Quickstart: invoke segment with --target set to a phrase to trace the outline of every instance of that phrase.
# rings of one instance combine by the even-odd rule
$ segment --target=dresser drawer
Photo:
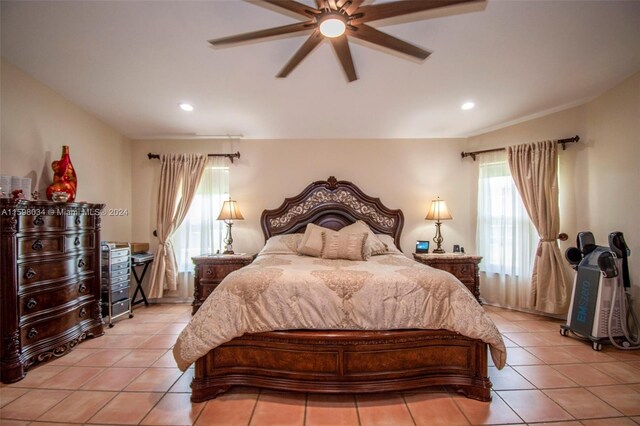
[[[65,215],[65,228],[69,230],[72,229],[91,229],[95,227],[95,214],[97,211],[86,210],[80,214],[72,215]]]
[[[198,268],[199,276],[200,280],[209,281],[214,281],[219,282],[229,274],[234,271],[240,269],[245,265],[239,264],[229,264],[227,265],[199,265]]]
[[[129,295],[129,286],[121,287],[117,289],[111,289],[111,303],[119,302],[123,300],[128,299]],[[102,294],[101,292],[102,302],[109,302],[109,292],[103,290]]]
[[[23,344],[23,347],[27,347],[40,341],[57,335],[64,332],[70,328],[83,321],[91,318],[91,308],[95,301],[88,301],[72,308],[68,308],[52,314],[20,327],[20,333]]]
[[[125,261],[130,257],[129,248],[114,249],[108,250],[103,245],[102,257],[106,264],[110,259],[110,263],[119,263]]]
[[[130,266],[129,260],[128,258],[124,258],[124,260],[120,262],[116,263],[113,263],[109,265],[107,264],[103,264],[102,269],[103,267],[103,271],[107,272],[112,271],[110,272],[121,270],[123,269],[128,270]]]
[[[102,287],[109,287],[114,288],[118,286],[122,287],[123,284],[127,286],[130,281],[130,277],[128,274],[125,274],[114,277],[111,277],[103,275],[102,280]]]
[[[121,301],[117,302],[111,304],[111,317],[114,317],[126,312],[130,312],[130,303],[129,298]],[[109,315],[109,304],[103,301],[102,306],[102,313],[104,316]]]
[[[81,234],[67,235],[65,237],[65,252],[72,252],[76,250],[91,249],[95,248],[95,244],[94,235],[91,233],[79,233]]]
[[[51,309],[63,305],[80,297],[93,294],[91,291],[92,279],[86,280],[50,290],[39,291],[21,295],[20,298],[20,316],[30,316],[38,313],[44,310]]]
[[[18,217],[19,223],[19,230],[24,233],[31,232],[58,231],[63,231],[65,224],[65,215],[37,215],[21,215]]]
[[[129,273],[129,269],[127,268],[111,271],[105,271],[103,267],[102,276],[103,274],[103,279],[109,279],[113,280],[117,279],[121,280],[123,276],[124,277],[128,277]]]
[[[60,279],[67,277],[71,277],[79,273],[88,273],[94,271],[94,258],[93,253],[82,253],[76,255],[44,261],[34,261],[22,263],[18,269],[18,278],[20,287],[26,287],[44,281]]]
[[[49,255],[62,254],[64,253],[64,242],[65,238],[62,234],[57,236],[43,236],[23,237],[19,238],[18,249],[18,256],[22,259],[32,257]]]
[[[30,237],[25,237],[19,238],[19,257],[22,259],[33,257],[60,254],[81,250],[94,248],[94,238],[92,234],[77,234],[75,235],[62,235]]]
[[[447,264],[437,264],[431,265],[437,268],[449,272],[455,276],[462,281],[474,281],[476,276],[475,269],[475,265],[472,263],[451,263]]]

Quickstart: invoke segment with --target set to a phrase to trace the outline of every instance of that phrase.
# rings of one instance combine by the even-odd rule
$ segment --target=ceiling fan
[[[214,46],[219,46],[305,31],[313,31],[309,37],[277,75],[278,79],[287,77],[304,58],[325,38],[329,40],[339,59],[349,81],[358,80],[350,50],[348,37],[356,38],[423,60],[432,53],[366,25],[370,22],[463,3],[474,2],[479,0],[407,0],[363,5],[364,0],[315,0],[316,8],[291,0],[254,0],[255,3],[265,3],[303,17],[303,22],[216,39],[208,41]]]

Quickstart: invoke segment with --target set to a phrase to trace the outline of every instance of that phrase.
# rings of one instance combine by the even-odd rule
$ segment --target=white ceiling
[[[210,48],[209,39],[297,22],[293,18],[244,1],[1,1],[1,53],[4,58],[132,138],[212,134],[243,134],[245,138],[420,138],[465,136],[548,111],[576,104],[599,94],[640,69],[640,1],[589,1],[491,0],[480,6],[457,6],[445,13],[424,13],[397,21],[375,23],[382,30],[434,53],[421,64],[359,43],[350,43],[359,80],[348,84],[330,46],[325,42],[285,79],[275,79],[275,75],[306,38],[302,35],[223,48]],[[197,108],[193,113],[182,112],[176,105],[185,100]],[[464,112],[459,106],[468,99],[477,102],[475,110]]]

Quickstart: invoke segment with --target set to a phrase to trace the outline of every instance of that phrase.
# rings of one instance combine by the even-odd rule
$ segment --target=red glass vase
[[[77,189],[77,179],[75,171],[69,155],[69,146],[62,146],[62,155],[60,159],[52,162],[52,168],[54,172],[53,182],[47,189],[46,194],[48,200],[53,200],[53,194],[56,192],[64,192],[68,194],[67,202],[72,202],[75,200]]]

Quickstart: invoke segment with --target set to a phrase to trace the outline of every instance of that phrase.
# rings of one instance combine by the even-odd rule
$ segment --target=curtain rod
[[[238,152],[230,154],[207,154],[208,157],[224,157],[228,158],[233,164],[235,158],[239,159],[240,157],[240,153],[238,150]],[[148,153],[147,155],[149,159],[160,159],[160,155],[158,154]]]
[[[483,150],[471,152],[462,152],[461,155],[462,158],[471,157],[475,161],[478,154],[493,152],[497,152],[506,150],[506,148],[497,148],[493,149]],[[576,136],[570,138],[560,139],[556,140],[555,142],[562,145],[564,151],[567,143],[575,143],[579,142],[580,138],[577,134]]]

